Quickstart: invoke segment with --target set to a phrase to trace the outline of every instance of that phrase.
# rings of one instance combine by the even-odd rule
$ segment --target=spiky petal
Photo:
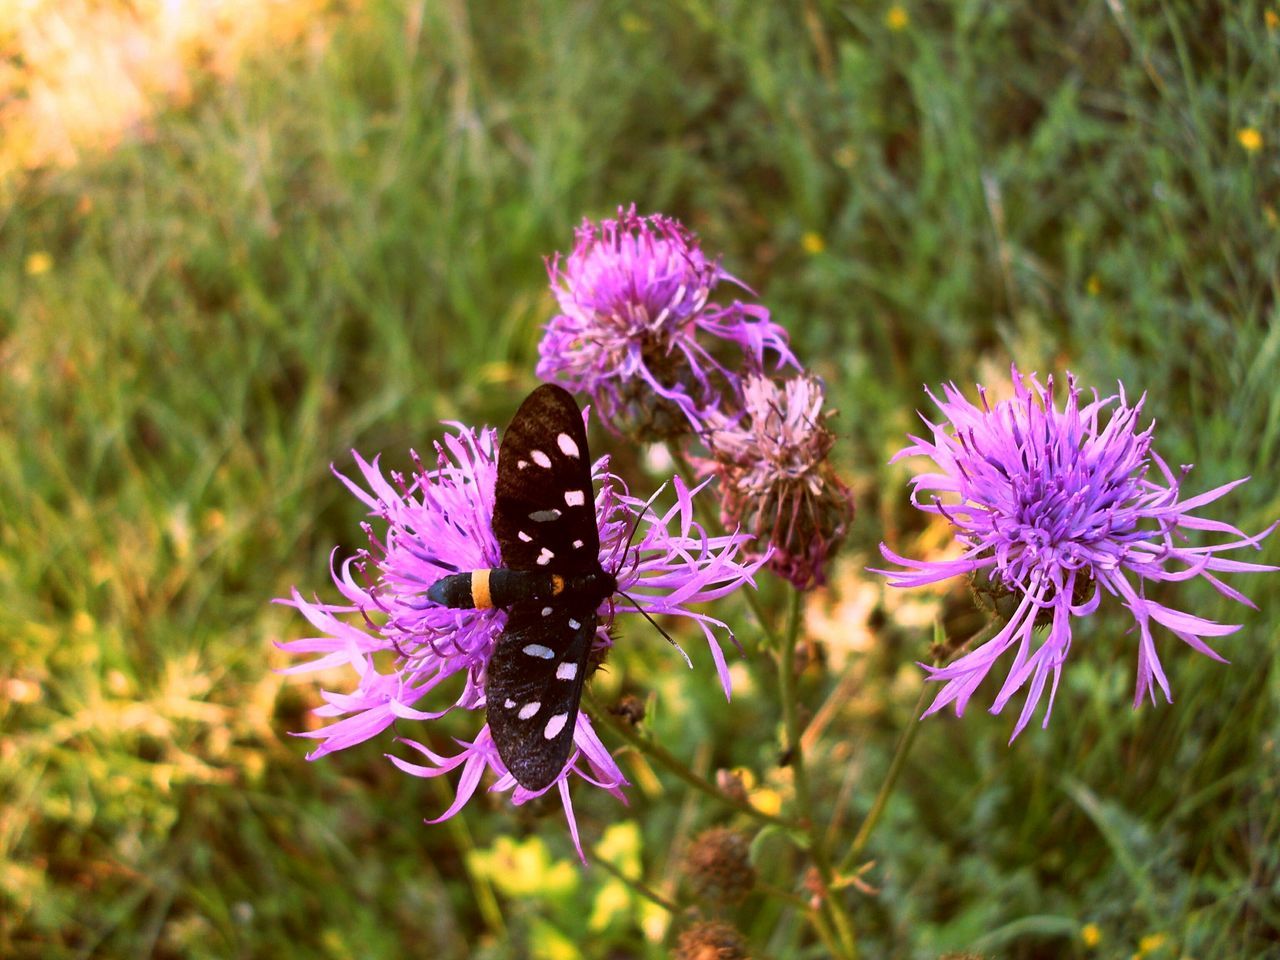
[[[771,321],[766,307],[736,299],[724,306],[711,299],[722,282],[751,293],[716,260],[708,259],[695,238],[678,220],[658,214],[639,216],[634,205],[618,209],[617,218],[583,222],[576,232],[575,249],[564,259],[558,253],[548,260],[548,274],[561,311],[548,324],[540,346],[539,376],[592,396],[604,422],[612,429],[650,440],[687,434],[696,411],[713,406],[720,391],[731,388],[740,368],[764,369],[767,350],[775,355],[777,366],[796,364],[783,329]],[[727,346],[728,358],[716,355]]]
[[[1157,655],[1152,625],[1160,625],[1201,654],[1223,660],[1207,641],[1240,629],[1163,605],[1146,597],[1147,583],[1202,578],[1226,597],[1253,606],[1245,596],[1218,578],[1220,573],[1273,571],[1277,567],[1222,558],[1221,553],[1258,544],[1276,525],[1252,537],[1226,523],[1195,516],[1193,512],[1225,495],[1248,477],[1183,500],[1181,486],[1189,466],[1176,475],[1151,447],[1155,423],[1138,426],[1145,395],[1130,405],[1122,383],[1115,395],[1084,402],[1070,373],[1065,406],[1056,406],[1052,376],[1042,386],[1033,375],[1025,379],[1013,368],[1014,398],[993,404],[980,386],[978,406],[967,401],[953,383],[944,385],[942,399],[928,393],[945,417],[940,424],[925,420],[930,436],[916,438],[893,458],[930,457],[938,469],[912,478],[912,501],[919,509],[946,517],[964,551],[955,560],[919,561],[903,557],[881,544],[882,555],[902,569],[880,571],[894,587],[913,587],[960,575],[976,575],[1009,594],[1012,610],[999,633],[947,667],[926,667],[930,678],[944,684],[925,716],[952,704],[959,716],[987,673],[1007,651],[1015,650],[1009,673],[990,710],[997,714],[1018,691],[1026,689],[1025,702],[1012,736],[1024,729],[1047,687],[1049,695],[1042,725],[1047,725],[1059,679],[1071,645],[1073,621],[1096,612],[1105,596],[1116,597],[1132,618],[1139,639],[1134,707],[1158,688],[1171,703],[1170,687]],[[1198,546],[1187,543],[1187,532],[1224,534],[1228,541]]]
[[[286,671],[295,673],[347,666],[354,670],[357,684],[352,692],[322,692],[327,703],[315,713],[338,721],[303,735],[322,741],[309,760],[358,744],[383,732],[395,720],[432,721],[451,711],[483,709],[485,669],[507,617],[500,609],[451,609],[428,601],[427,588],[448,573],[500,565],[500,552],[492,531],[497,448],[494,430],[475,431],[459,426],[436,446],[436,466],[429,470],[416,458],[412,475],[384,474],[376,458],[370,462],[354,454],[360,481],[339,477],[369,509],[373,520],[365,525],[370,545],[336,566],[332,577],[345,602],[307,601],[296,589],[285,603],[300,610],[317,635],[279,644],[284,650],[313,658]],[[661,513],[648,508],[639,522],[638,542],[628,547],[627,540],[642,503],[630,497],[603,458],[594,465],[602,563],[632,600],[602,604],[596,654],[608,650],[614,613],[638,610],[695,620],[708,641],[726,697],[730,691],[728,668],[716,634],[729,628],[697,607],[751,583],[761,561],[744,557],[748,535],[710,536],[693,519],[693,491],[674,479],[675,504]],[[414,775],[433,776],[461,769],[456,799],[440,820],[461,810],[487,771],[496,777],[490,790],[509,791],[516,805],[542,794],[521,788],[501,763],[486,724],[472,741],[458,741],[462,752],[447,757],[414,740],[404,741],[420,755],[416,763],[393,758],[397,766]],[[551,786],[559,790],[574,840],[579,843],[567,784],[574,775],[620,797],[625,778],[585,715],[579,715],[575,732],[575,754]],[[424,703],[446,679],[463,674],[463,691],[451,702]]]

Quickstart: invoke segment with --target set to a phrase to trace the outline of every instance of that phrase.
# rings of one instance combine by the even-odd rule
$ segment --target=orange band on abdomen
[[[471,595],[473,604],[476,609],[487,609],[493,606],[489,587],[490,569],[482,569],[471,572]]]

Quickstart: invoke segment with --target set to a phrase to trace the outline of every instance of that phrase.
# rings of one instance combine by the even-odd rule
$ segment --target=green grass
[[[308,728],[317,683],[280,677],[273,641],[302,635],[302,619],[269,601],[295,586],[327,596],[328,551],[359,545],[361,509],[328,471],[354,447],[401,467],[452,418],[501,425],[530,384],[540,324],[553,312],[541,257],[569,246],[575,222],[629,202],[682,217],[771,307],[840,408],[838,455],[860,503],[844,576],[857,578],[882,538],[906,549],[922,525],[907,503],[904,469],[885,465],[924,404],[923,383],[996,381],[1012,361],[1044,373],[1068,368],[1105,392],[1119,378],[1159,423],[1158,448],[1171,463],[1194,463],[1193,491],[1252,474],[1212,515],[1254,532],[1280,516],[1280,317],[1276,302],[1280,245],[1280,36],[1257,3],[910,4],[906,29],[890,30],[882,5],[706,3],[424,4],[420,33],[391,2],[348,16],[323,54],[278,49],[154,121],[153,135],[68,171],[39,173],[0,192],[0,798],[0,955],[7,957],[662,957],[662,915],[599,868],[577,868],[558,811],[519,811],[482,799],[446,826],[423,825],[447,805],[446,788],[398,774],[382,756],[390,738],[309,765],[289,731]],[[1099,618],[1080,630],[1051,726],[1006,745],[1012,717],[933,718],[921,729],[896,796],[868,851],[875,894],[849,898],[865,956],[927,958],[955,949],[1008,958],[1085,956],[1083,925],[1100,928],[1097,956],[1130,957],[1148,935],[1145,957],[1250,958],[1280,953],[1279,579],[1236,577],[1261,610],[1235,608],[1198,584],[1175,585],[1168,595],[1205,615],[1246,625],[1222,644],[1227,668],[1160,641],[1177,702],[1129,710],[1136,651],[1121,618]],[[746,608],[728,610],[754,660],[748,682],[726,707],[701,656],[688,676],[642,624],[630,624],[598,698],[624,689],[655,694],[649,725],[673,752],[703,772],[742,764],[786,795],[771,674]],[[909,710],[928,631],[903,628],[891,614],[873,616],[878,643],[810,759],[819,808],[855,824],[868,807]],[[655,888],[677,898],[682,845],[727,812],[630,759],[631,807],[577,790],[583,835]],[[733,915],[765,957],[821,956],[793,911],[759,895]],[[763,836],[761,867],[773,884],[793,890],[803,858],[779,837]],[[802,678],[803,703],[817,711],[839,678],[817,669]],[[1263,148],[1249,153],[1236,137],[1246,126],[1261,132]],[[28,276],[26,256],[44,251],[53,269]]]

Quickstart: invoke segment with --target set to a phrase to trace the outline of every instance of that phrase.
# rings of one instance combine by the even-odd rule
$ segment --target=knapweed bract
[[[1033,375],[1025,379],[1013,368],[1014,398],[992,403],[981,386],[975,406],[952,384],[944,385],[942,399],[929,392],[944,417],[938,424],[923,418],[929,430],[892,458],[931,457],[937,469],[912,478],[912,501],[918,509],[943,516],[951,524],[963,553],[955,559],[921,561],[903,557],[881,544],[882,555],[902,569],[880,570],[894,587],[913,587],[957,576],[970,576],[1008,597],[1007,621],[991,639],[947,666],[926,668],[930,678],[944,684],[925,716],[953,703],[958,716],[994,664],[1012,648],[1014,660],[990,710],[999,713],[1014,694],[1026,687],[1026,701],[1012,734],[1015,738],[1028,722],[1047,685],[1050,691],[1043,718],[1047,725],[1060,675],[1072,644],[1072,623],[1118,601],[1131,619],[1138,647],[1135,707],[1158,687],[1171,703],[1170,687],[1157,654],[1155,626],[1161,627],[1197,651],[1218,660],[1224,659],[1206,642],[1239,630],[1148,598],[1148,584],[1202,578],[1223,595],[1252,607],[1246,596],[1219,579],[1219,574],[1278,569],[1218,556],[1226,551],[1257,546],[1275,525],[1254,536],[1193,513],[1249,479],[1240,479],[1185,499],[1181,489],[1189,467],[1177,473],[1151,448],[1155,424],[1139,425],[1145,395],[1131,405],[1121,384],[1116,394],[1083,402],[1074,378],[1068,375],[1066,403],[1057,407],[1052,376],[1042,386]],[[1225,542],[1194,546],[1187,536],[1208,533],[1228,536]]]
[[[317,715],[334,721],[321,729],[298,734],[321,741],[309,760],[364,742],[400,720],[400,740],[416,753],[416,762],[389,757],[402,771],[428,778],[461,770],[455,800],[436,821],[457,813],[474,794],[486,772],[493,775],[492,791],[509,792],[517,805],[543,793],[522,788],[502,763],[486,723],[471,739],[456,739],[456,753],[427,740],[433,724],[448,714],[483,708],[486,668],[509,615],[502,609],[454,609],[430,601],[426,591],[448,573],[501,566],[502,557],[492,527],[497,466],[497,433],[456,425],[437,445],[433,469],[417,460],[409,475],[383,472],[376,457],[371,462],[353,453],[359,478],[338,477],[369,508],[368,546],[336,564],[331,575],[343,602],[307,601],[296,588],[287,603],[299,609],[315,630],[315,635],[280,644],[285,650],[313,658],[288,670],[293,673],[351,667],[356,685],[348,692],[326,691]],[[710,535],[694,519],[693,498],[701,488],[689,490],[678,477],[671,482],[675,502],[664,510],[644,507],[607,468],[607,458],[598,459],[592,469],[600,564],[617,577],[618,588],[650,614],[684,617],[696,622],[706,636],[726,697],[730,692],[728,667],[715,633],[731,634],[723,622],[696,608],[750,583],[763,558],[745,559],[746,534]],[[621,798],[625,777],[585,714],[578,714],[569,761],[547,787],[560,793],[575,844],[578,840],[568,783],[574,775]],[[608,599],[599,607],[592,662],[608,653],[614,614],[638,611],[629,599]],[[450,703],[431,699],[443,683],[461,674],[463,689]],[[420,735],[410,736],[414,723],[422,724]],[[627,539],[638,522],[633,544]]]
[[[836,438],[826,425],[824,384],[816,377],[803,373],[779,382],[751,372],[742,378],[731,404],[703,413],[700,433],[711,455],[703,466],[719,479],[723,522],[729,527],[738,527],[755,535],[753,550],[772,550],[768,567],[801,590],[825,583],[827,563],[842,544],[854,515],[853,496],[828,459]]]

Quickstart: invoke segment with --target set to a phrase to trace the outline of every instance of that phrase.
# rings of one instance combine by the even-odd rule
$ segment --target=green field
[[[1167,462],[1192,465],[1187,496],[1250,474],[1252,481],[1202,512],[1255,534],[1280,517],[1280,9],[1254,2],[769,2],[370,2],[331,17],[330,41],[264,49],[229,82],[206,81],[114,151],[0,183],[0,957],[660,959],[699,913],[735,923],[759,959],[831,956],[806,907],[807,841],[699,793],[606,730],[632,782],[628,807],[579,783],[573,796],[591,866],[578,865],[557,801],[517,808],[482,791],[457,818],[433,826],[457,783],[407,777],[386,761],[393,735],[308,764],[320,682],[276,672],[293,662],[273,645],[308,633],[296,611],[271,603],[294,588],[335,601],[328,556],[364,545],[363,508],[329,472],[350,469],[352,448],[400,470],[442,433],[441,420],[502,426],[533,384],[540,328],[555,311],[542,258],[571,247],[574,226],[628,203],[681,218],[768,305],[837,408],[835,457],[859,510],[830,587],[805,601],[826,656],[798,677],[812,811],[839,857],[869,810],[916,700],[935,620],[951,635],[976,628],[965,590],[904,595],[867,572],[882,540],[917,557],[942,545],[907,498],[911,465],[886,463],[930,410],[924,385],[1007,382],[1009,365],[1141,395]],[[1229,576],[1260,608],[1235,605],[1201,581],[1153,586],[1152,597],[1243,628],[1215,644],[1232,663],[1219,665],[1157,631],[1175,702],[1131,710],[1137,649],[1131,621],[1109,606],[1079,627],[1048,730],[1036,723],[1006,746],[1017,710],[986,714],[999,680],[985,685],[962,721],[945,714],[922,722],[890,803],[858,862],[873,861],[837,896],[863,958],[1221,958],[1280,957],[1280,574]],[[684,632],[692,673],[645,622],[630,616],[593,697],[607,705],[627,691],[648,701],[644,730],[699,776],[749,769],[756,803],[801,816],[785,748],[776,662],[756,612],[738,596],[716,608],[743,641],[733,702],[725,704],[704,645]],[[749,835],[763,887],[719,912],[698,901],[681,866],[692,837],[719,824]],[[599,431],[592,440],[643,493],[665,478],[641,473],[635,447]],[[398,727],[447,751],[477,717]],[[762,576],[758,607],[771,628],[786,616],[783,586]],[[1280,536],[1238,559],[1280,564]]]

